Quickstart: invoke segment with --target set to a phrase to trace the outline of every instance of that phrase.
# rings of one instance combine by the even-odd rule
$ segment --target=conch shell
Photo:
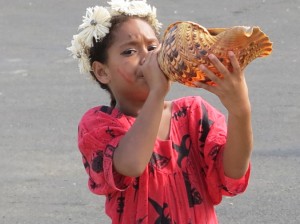
[[[272,44],[267,35],[262,32],[259,27],[236,26],[229,28],[212,28],[208,29],[196,23],[187,21],[172,23],[166,30],[163,36],[161,50],[158,56],[158,62],[161,69],[170,80],[178,82],[188,86],[194,86],[195,81],[203,82],[211,85],[214,83],[198,68],[200,64],[204,64],[206,66],[218,76],[222,78],[222,74],[213,66],[208,57],[211,53],[217,56],[220,61],[230,70],[232,67],[228,55],[228,51],[233,51],[235,54],[240,64],[241,69],[243,69],[252,61],[258,57],[264,57],[270,55],[272,51]]]

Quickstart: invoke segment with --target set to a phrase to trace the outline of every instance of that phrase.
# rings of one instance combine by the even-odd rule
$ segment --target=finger
[[[211,62],[214,66],[220,73],[224,75],[228,73],[228,70],[223,64],[214,54],[211,54],[207,57],[209,58]]]
[[[202,82],[196,82],[198,81],[192,83],[196,86],[194,87],[196,87],[204,89],[216,95],[217,95],[217,89],[213,86],[206,84]]]
[[[216,83],[218,83],[220,78],[214,73],[205,66],[204,65],[200,65],[199,68],[203,73],[205,73],[206,76],[211,80]]]
[[[233,72],[236,73],[240,73],[241,69],[240,65],[234,53],[235,52],[229,51],[228,54],[228,56],[230,60],[231,64],[233,68]]]
[[[161,50],[161,44],[159,44],[155,49],[155,50],[153,51],[158,52]]]
[[[145,57],[145,62],[146,64],[150,64],[153,59],[153,52],[155,51],[149,51]]]

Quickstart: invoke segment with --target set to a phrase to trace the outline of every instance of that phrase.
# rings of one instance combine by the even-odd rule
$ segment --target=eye
[[[137,52],[135,49],[128,49],[124,51],[120,54],[123,55],[128,56],[132,55]]]
[[[151,45],[149,46],[148,47],[148,51],[152,51],[156,49],[157,47],[157,45]]]

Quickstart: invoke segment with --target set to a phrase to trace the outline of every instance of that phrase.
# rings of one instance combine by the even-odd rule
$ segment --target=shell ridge
[[[161,49],[158,55],[158,64],[166,76],[171,80],[176,81],[188,86],[194,86],[193,81],[199,81],[211,85],[213,84],[199,68],[198,69],[199,64],[204,64],[213,72],[218,76],[222,76],[212,64],[207,56],[211,53],[215,54],[224,65],[229,69],[231,69],[231,64],[227,54],[229,50],[234,51],[242,69],[244,69],[250,62],[259,57],[265,57],[271,54],[272,50],[272,42],[270,42],[269,37],[257,26],[235,26],[228,28],[206,28],[194,22],[188,21],[178,21],[168,26],[163,36]]]

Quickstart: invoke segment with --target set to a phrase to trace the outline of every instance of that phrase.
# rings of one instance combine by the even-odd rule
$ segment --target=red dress
[[[106,106],[95,107],[86,112],[79,125],[78,144],[83,157],[84,166],[89,177],[88,186],[93,193],[106,196],[106,213],[112,219],[112,223],[147,223],[151,224],[166,223],[189,224],[218,223],[213,205],[220,203],[223,195],[233,196],[243,192],[247,187],[250,171],[250,166],[245,176],[238,180],[232,179],[225,176],[223,171],[222,156],[226,139],[226,125],[224,116],[200,97],[187,97],[172,101],[172,114],[169,140],[157,140],[150,161],[143,174],[139,177],[135,178],[123,176],[115,171],[112,164],[113,153],[119,142],[134,122],[135,118],[124,115],[119,111]]]

